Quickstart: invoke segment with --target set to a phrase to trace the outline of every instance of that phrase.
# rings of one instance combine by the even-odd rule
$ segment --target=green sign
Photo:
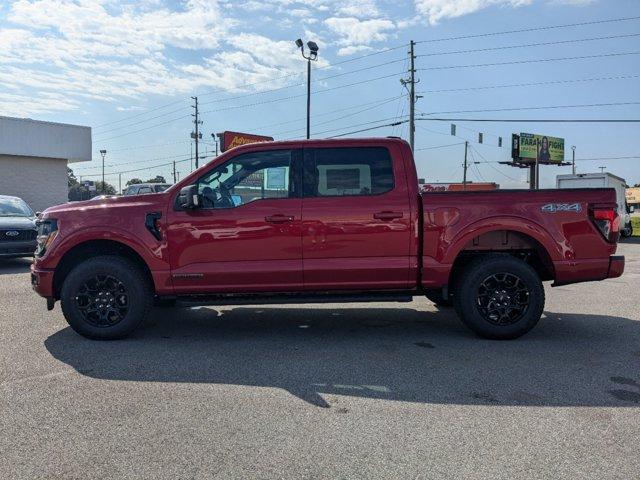
[[[564,161],[564,139],[560,138],[542,135],[525,133],[521,133],[519,141],[519,157],[522,159],[529,159],[535,161],[536,157],[540,163],[560,163]]]

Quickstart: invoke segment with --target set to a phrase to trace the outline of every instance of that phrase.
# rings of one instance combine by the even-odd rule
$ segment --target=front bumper
[[[29,240],[27,241],[22,241],[0,242],[0,257],[26,257],[33,256],[36,249],[37,244],[35,240]]]
[[[41,296],[49,299],[49,298],[53,299],[54,297],[53,279],[54,275],[54,270],[40,269],[36,268],[32,263],[31,268],[31,283],[33,290]]]

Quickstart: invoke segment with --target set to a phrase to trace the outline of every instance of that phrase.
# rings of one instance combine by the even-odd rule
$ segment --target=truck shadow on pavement
[[[67,327],[46,339],[45,346],[55,358],[71,366],[81,374],[92,378],[127,381],[211,383],[280,388],[315,406],[330,408],[333,395],[341,395],[438,404],[464,404],[516,406],[640,406],[640,322],[620,317],[589,315],[546,313],[537,328],[519,340],[504,342],[483,340],[469,333],[450,310],[422,311],[409,308],[266,308],[244,308],[154,309],[150,320],[131,337],[121,341],[100,342],[85,340]]]
[[[25,273],[29,272],[30,266],[33,260],[32,258],[8,258],[6,259],[0,258],[0,275],[9,274],[18,274]]]

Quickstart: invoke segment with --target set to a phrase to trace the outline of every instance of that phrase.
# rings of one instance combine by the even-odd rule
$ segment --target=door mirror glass
[[[200,196],[198,193],[196,185],[190,185],[182,188],[178,197],[178,203],[181,208],[186,209],[195,209],[201,206]]]
[[[635,211],[635,206],[630,206],[628,207],[629,213],[634,213]]]

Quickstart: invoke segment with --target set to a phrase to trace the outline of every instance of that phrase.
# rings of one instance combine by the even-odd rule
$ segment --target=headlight
[[[37,241],[36,256],[42,256],[58,234],[57,220],[53,219],[46,219],[36,221],[37,231]]]

